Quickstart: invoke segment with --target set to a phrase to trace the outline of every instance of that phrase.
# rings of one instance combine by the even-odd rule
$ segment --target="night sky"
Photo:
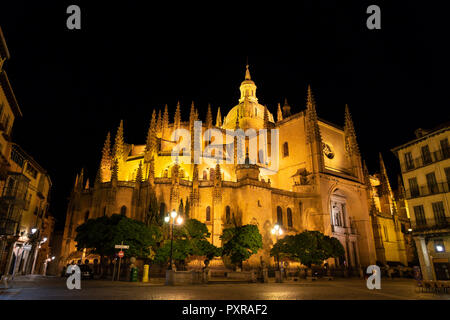
[[[381,1],[358,1],[343,6],[339,1],[295,1],[296,6],[269,5],[265,7],[260,3],[216,1],[194,7],[190,2],[182,6],[172,1],[165,7],[125,1],[120,3],[85,1],[14,1],[0,3],[0,22],[11,56],[5,66],[24,117],[16,120],[13,130],[13,141],[19,144],[49,172],[53,183],[51,212],[57,219],[57,228],[63,227],[68,197],[77,173],[84,167],[92,183],[99,164],[103,144],[108,130],[114,135],[120,120],[124,120],[125,139],[127,143],[141,144],[145,142],[152,108],[161,109],[167,102],[172,122],[177,100],[181,101],[183,121],[188,119],[191,100],[195,103],[204,121],[208,102],[212,105],[214,120],[216,107],[220,106],[223,117],[237,102],[247,56],[259,100],[275,115],[277,103],[287,98],[294,113],[305,109],[307,84],[311,84],[316,99],[318,116],[342,126],[344,122],[344,105],[348,104],[353,117],[361,152],[372,174],[379,170],[378,152],[382,151],[394,188],[397,184],[398,164],[390,149],[412,139],[416,128],[430,128],[449,120],[447,108],[438,95],[445,94],[444,83],[438,80],[444,59],[439,56],[437,48],[440,38],[435,27],[435,20],[424,14],[429,10],[421,5],[406,1],[397,7]],[[67,30],[66,25],[66,7],[71,4],[79,4],[82,12],[81,30]],[[381,30],[368,30],[366,26],[366,7],[377,3],[381,8]]]

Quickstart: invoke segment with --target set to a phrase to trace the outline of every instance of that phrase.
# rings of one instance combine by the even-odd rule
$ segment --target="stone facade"
[[[403,182],[406,188],[405,195],[408,202],[408,209],[411,214],[412,230],[412,235],[415,241],[423,277],[427,280],[450,280],[450,167],[450,154],[449,139],[450,127],[448,122],[431,130],[418,129],[415,133],[416,138],[392,150],[399,159],[402,172]]]
[[[259,265],[261,260],[274,264],[268,253],[276,238],[269,232],[275,223],[281,224],[285,234],[293,234],[307,230],[317,230],[340,239],[347,253],[341,261],[329,260],[330,265],[344,265],[355,268],[373,264],[378,260],[373,231],[373,217],[370,213],[370,191],[366,181],[353,123],[348,108],[345,108],[344,127],[319,119],[316,112],[316,106],[311,89],[307,89],[306,110],[296,110],[285,101],[284,106],[278,105],[276,121],[265,105],[260,105],[256,96],[256,86],[247,67],[245,78],[240,87],[241,95],[238,105],[232,108],[223,120],[219,108],[214,126],[210,107],[202,127],[202,135],[209,127],[221,130],[224,141],[234,141],[226,130],[237,129],[268,129],[278,129],[279,139],[275,149],[270,142],[266,152],[258,143],[258,161],[253,163],[247,158],[245,163],[219,163],[213,155],[218,153],[226,160],[238,155],[238,147],[228,148],[227,143],[220,144],[209,156],[203,154],[200,164],[189,164],[189,148],[175,159],[170,155],[177,143],[172,135],[174,129],[184,128],[193,134],[193,124],[198,118],[198,111],[192,103],[189,121],[183,122],[180,115],[181,104],[177,105],[173,123],[169,123],[168,106],[162,113],[154,110],[145,146],[124,143],[124,128],[121,122],[112,146],[109,133],[102,152],[102,158],[95,182],[87,185],[83,171],[77,176],[68,207],[61,254],[67,259],[75,255],[75,229],[87,219],[119,213],[145,222],[150,203],[150,195],[155,192],[161,216],[172,210],[189,210],[189,216],[206,223],[212,235],[211,242],[217,246],[221,246],[220,236],[224,228],[231,224],[233,219],[239,223],[257,225],[263,238],[264,248],[250,259],[249,264]],[[278,167],[273,171],[270,165],[278,155]],[[244,152],[248,155],[249,143],[246,139]],[[201,141],[202,150],[209,146],[208,142]],[[262,142],[263,135],[259,132],[257,139]]]

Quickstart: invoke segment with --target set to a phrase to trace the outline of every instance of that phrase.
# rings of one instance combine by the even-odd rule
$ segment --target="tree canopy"
[[[223,256],[228,256],[233,264],[241,266],[243,261],[248,259],[260,249],[262,248],[262,237],[256,225],[246,225],[242,226],[237,226],[224,229],[221,238],[223,242],[222,253]]]
[[[210,260],[215,256],[220,256],[220,249],[211,244],[207,239],[211,236],[206,225],[195,219],[187,219],[182,226],[174,225],[173,260],[183,264],[185,260],[192,256],[203,256]],[[163,241],[162,246],[158,249],[155,257],[155,261],[163,264],[169,260],[170,254],[170,239]]]
[[[91,219],[76,228],[77,235],[75,239],[77,249],[80,250],[87,248],[91,249],[93,253],[99,254],[101,256],[113,256],[116,252],[115,245],[122,243],[130,247],[124,251],[126,256],[132,256],[142,258],[149,258],[152,252],[161,238],[160,228],[153,225],[147,226],[143,223],[122,215],[115,214],[109,217],[106,216],[94,219]]]
[[[325,260],[332,257],[339,257],[345,255],[345,251],[339,240],[333,237],[329,237],[318,231],[305,231],[295,235],[288,235],[278,241],[273,247],[270,252],[271,256],[275,256],[286,257],[293,260],[298,261],[310,268],[312,264],[321,264]]]

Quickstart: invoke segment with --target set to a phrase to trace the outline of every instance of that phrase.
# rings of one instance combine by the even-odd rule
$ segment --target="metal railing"
[[[431,185],[426,185],[418,186],[417,188],[409,189],[406,190],[406,197],[407,199],[411,199],[426,196],[443,193],[449,192],[449,182],[441,182]]]
[[[412,227],[413,231],[424,231],[428,230],[445,229],[450,228],[450,217],[444,216],[446,217],[441,217],[430,219],[431,218],[427,218],[424,220],[418,221],[414,219],[412,221]]]
[[[400,162],[401,169],[403,173],[416,169],[423,167],[430,164],[450,158],[450,148],[447,148],[443,149],[438,149],[437,151],[431,152],[427,155],[423,155],[420,157],[412,159],[411,162],[403,161]]]

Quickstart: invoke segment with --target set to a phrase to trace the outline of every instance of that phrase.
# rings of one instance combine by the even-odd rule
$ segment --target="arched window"
[[[89,210],[85,212],[84,223],[85,221],[86,223],[89,218]]]
[[[288,227],[293,227],[292,212],[293,211],[289,208],[287,208],[287,221]]]
[[[300,200],[299,205],[299,213],[301,217],[303,209],[303,204]]]
[[[283,224],[283,220],[282,209],[279,205],[277,208],[277,224],[280,226],[284,225]]]
[[[120,210],[120,214],[123,216],[126,216],[127,208],[126,206],[122,206]]]
[[[289,151],[288,142],[284,142],[283,147],[283,157],[285,157],[289,156]]]
[[[168,169],[165,169],[164,172],[163,176],[165,177],[163,178],[167,178],[168,176]]]
[[[229,224],[231,223],[231,211],[229,206],[226,206],[226,223]]]
[[[211,168],[210,171],[210,179],[211,181],[214,180],[215,173],[215,169],[213,168]]]
[[[106,208],[107,210],[106,206],[104,207],[103,208],[103,216],[106,216]]]
[[[207,171],[205,170],[203,170],[203,180],[207,180]]]
[[[164,217],[166,214],[166,207],[165,203],[162,202],[160,205],[160,218],[163,219],[164,219]]]
[[[209,222],[211,221],[211,209],[209,205],[206,209],[206,221]]]

